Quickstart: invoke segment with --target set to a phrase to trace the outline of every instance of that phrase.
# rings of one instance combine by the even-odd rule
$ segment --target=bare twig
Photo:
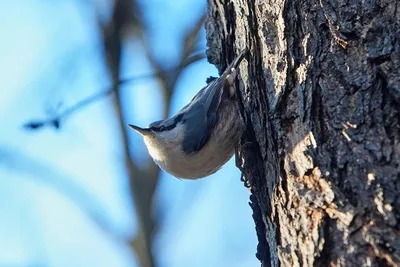
[[[107,65],[111,78],[114,90],[114,96],[113,100],[120,130],[121,130],[124,153],[124,159],[126,168],[128,172],[133,203],[134,204],[137,216],[138,230],[135,239],[130,244],[132,249],[136,254],[140,266],[147,267],[155,267],[155,262],[152,250],[152,239],[151,232],[153,220],[151,210],[146,197],[148,195],[152,196],[152,192],[148,192],[146,187],[148,180],[145,174],[137,166],[133,160],[130,153],[130,145],[128,139],[124,117],[121,106],[118,80],[120,76],[120,67],[122,43],[125,35],[122,31],[130,24],[136,24],[130,18],[129,12],[137,8],[136,1],[126,0],[117,0],[114,5],[113,15],[109,23],[102,28],[105,54],[107,59]],[[141,24],[139,21],[138,27],[140,33],[141,31]],[[144,186],[142,186],[145,180]]]
[[[186,67],[195,62],[204,58],[204,54],[196,54],[190,57],[189,57],[179,66],[175,68],[170,70],[147,74],[135,77],[118,80],[117,86],[113,86],[108,89],[97,93],[86,98],[67,108],[63,111],[49,118],[41,120],[32,120],[27,122],[22,126],[26,129],[31,130],[36,130],[40,129],[44,127],[54,127],[57,129],[60,127],[61,121],[65,119],[74,113],[80,110],[101,99],[110,95],[117,90],[119,90],[120,86],[125,84],[140,81],[138,80],[149,79],[170,73],[174,73],[182,70]]]
[[[167,76],[162,74],[166,73],[165,69],[156,59],[153,54],[151,49],[151,45],[147,43],[147,39],[143,38],[144,47],[148,59],[153,69],[157,72],[161,74],[156,77],[162,92],[164,103],[166,103],[163,113],[165,118],[169,113],[169,106],[176,83],[180,75],[181,75],[182,69],[174,72]],[[193,62],[192,58],[196,58],[195,50],[196,48],[196,40],[203,25],[204,25],[205,15],[201,15],[198,19],[194,25],[184,34],[182,52],[179,61],[179,65],[187,66],[189,64]],[[195,57],[190,55],[195,54]]]

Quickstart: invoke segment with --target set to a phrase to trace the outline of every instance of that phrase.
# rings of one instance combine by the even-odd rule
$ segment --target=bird
[[[219,77],[211,81],[196,94],[192,100],[172,117],[164,120],[160,120],[152,123],[145,129],[132,124],[127,124],[141,135],[150,155],[158,166],[165,171],[178,178],[194,180],[208,176],[218,171],[233,155],[245,128],[244,123],[239,111],[237,91],[235,85],[239,65],[248,52],[247,47],[238,55]]]

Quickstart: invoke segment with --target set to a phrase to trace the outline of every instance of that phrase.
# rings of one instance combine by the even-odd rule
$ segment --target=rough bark
[[[222,70],[240,50],[247,46],[251,52],[247,64],[241,64],[239,83],[247,128],[240,150],[244,176],[251,188],[251,205],[259,242],[256,255],[264,266],[395,266],[400,264],[400,192],[400,6],[397,0],[346,1],[342,0],[280,1],[209,0],[207,21],[208,59]]]

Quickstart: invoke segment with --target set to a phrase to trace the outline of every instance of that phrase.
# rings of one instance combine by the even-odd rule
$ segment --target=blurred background
[[[257,244],[251,210],[248,205],[249,193],[240,180],[240,175],[232,160],[217,173],[206,179],[191,181],[177,179],[159,170],[150,159],[141,137],[127,127],[128,123],[145,126],[152,122],[173,114],[188,102],[205,84],[206,77],[219,75],[216,68],[205,59],[206,41],[203,23],[206,7],[206,0],[18,0],[0,2],[0,70],[2,83],[0,93],[0,267],[33,266],[213,266],[259,266],[255,253]]]

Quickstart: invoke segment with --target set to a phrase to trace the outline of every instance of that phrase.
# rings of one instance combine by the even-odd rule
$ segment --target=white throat
[[[168,131],[154,133],[154,135],[144,136],[144,141],[148,149],[149,153],[154,160],[160,167],[164,168],[171,156],[173,156],[177,153],[181,153],[181,143],[183,130],[183,126],[180,122],[174,128]]]

